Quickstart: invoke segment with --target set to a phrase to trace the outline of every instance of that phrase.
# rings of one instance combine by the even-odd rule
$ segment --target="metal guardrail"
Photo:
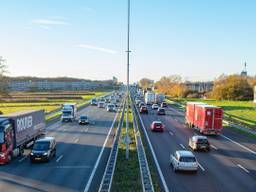
[[[118,152],[118,147],[121,131],[123,124],[125,108],[125,101],[123,104],[123,109],[120,121],[119,122],[117,131],[116,129],[116,134],[113,146],[109,157],[105,171],[99,188],[99,192],[109,192],[111,188],[113,176],[115,168]]]
[[[133,118],[134,116],[133,121],[135,136],[136,145],[139,162],[140,168],[141,178],[143,190],[145,192],[154,192],[154,187],[152,181],[151,174],[149,168],[148,163],[145,152],[144,148],[138,127],[136,117],[135,110],[134,106],[132,106]]]

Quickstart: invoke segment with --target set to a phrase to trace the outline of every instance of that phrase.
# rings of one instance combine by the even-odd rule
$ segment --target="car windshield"
[[[195,157],[180,157],[180,162],[196,162],[196,161]]]
[[[208,140],[206,139],[199,139],[198,138],[197,143],[202,144],[207,144],[208,142]]]
[[[161,126],[163,124],[161,123],[155,123],[156,126]]]
[[[87,119],[87,116],[81,116],[80,119],[85,120]]]
[[[160,112],[164,112],[164,109],[159,109]]]
[[[67,116],[71,115],[71,112],[69,112],[65,111],[64,113],[63,111],[63,116]]]
[[[44,151],[49,149],[49,144],[51,143],[47,142],[36,142],[33,147],[33,150],[40,151]]]

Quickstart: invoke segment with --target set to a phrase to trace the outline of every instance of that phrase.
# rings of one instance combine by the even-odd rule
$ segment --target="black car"
[[[165,115],[166,113],[165,114],[165,109],[163,108],[158,108],[157,113],[159,115]]]
[[[36,140],[33,146],[32,150],[30,154],[30,160],[32,163],[36,161],[42,161],[49,162],[49,160],[56,156],[56,142],[54,137],[47,137],[40,139]]]
[[[139,104],[139,108],[142,108],[140,107],[145,106],[145,103],[144,102],[140,102]]]
[[[79,124],[89,124],[88,116],[82,115],[84,116],[80,116],[79,120]]]
[[[162,102],[161,105],[162,108],[168,107],[167,103],[166,102]]]

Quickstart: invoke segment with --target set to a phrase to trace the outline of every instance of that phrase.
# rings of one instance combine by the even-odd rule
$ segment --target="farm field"
[[[19,111],[28,110],[44,109],[46,114],[50,113],[57,110],[61,107],[62,104],[67,103],[76,103],[80,105],[86,102],[95,97],[98,97],[107,94],[107,92],[97,92],[79,93],[82,95],[80,95],[76,93],[74,94],[71,92],[64,93],[66,92],[60,94],[58,93],[23,93],[11,94],[11,98],[6,98],[6,100],[0,101],[0,111],[4,114],[6,114]]]

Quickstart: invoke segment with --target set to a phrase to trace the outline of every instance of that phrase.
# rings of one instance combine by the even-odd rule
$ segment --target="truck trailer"
[[[145,95],[145,102],[147,105],[151,105],[155,103],[155,93],[153,92],[147,92]]]
[[[159,93],[155,95],[155,103],[160,104],[163,102],[164,102],[165,98],[165,94],[161,93]]]
[[[0,115],[0,164],[5,164],[10,162],[14,158],[23,154],[24,149],[28,147],[28,145],[32,143],[37,139],[41,137],[45,134],[46,127],[44,110],[31,110],[29,111],[23,111],[9,114],[5,115]]]
[[[223,110],[222,108],[202,103],[192,102],[188,102],[186,106],[186,116],[185,114],[186,122],[190,128],[191,127],[199,131],[200,133],[208,135],[219,135],[221,132],[222,128]]]
[[[64,104],[63,103],[62,111],[61,120],[62,122],[67,121],[74,121],[76,117],[76,115],[77,109],[76,104],[68,103]]]

